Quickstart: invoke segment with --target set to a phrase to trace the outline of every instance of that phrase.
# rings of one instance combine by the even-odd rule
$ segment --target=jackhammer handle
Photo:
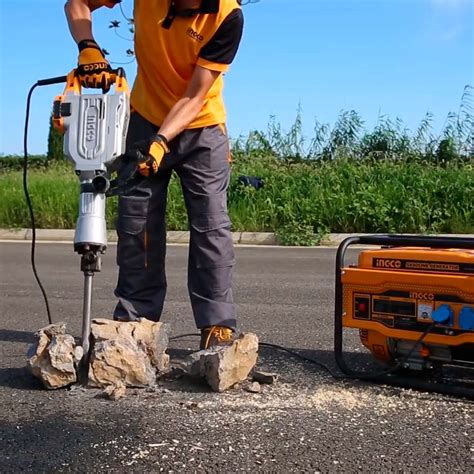
[[[112,70],[111,74],[113,79],[113,85],[115,86],[115,90],[118,92],[119,91],[123,91],[128,90],[128,85],[126,79],[126,74],[124,69],[120,67],[119,68]]]
[[[58,76],[50,78],[38,80],[37,83],[38,86],[44,86],[57,84],[64,83],[66,82],[68,77],[67,75],[62,75],[64,76]],[[113,70],[112,72],[115,76],[120,78],[124,77],[125,78],[126,76],[125,71],[123,68],[119,67],[119,68]]]
[[[50,85],[63,83],[67,81],[67,76],[65,75],[63,76],[59,76],[46,79],[38,80],[37,83],[38,86],[45,86]]]
[[[115,92],[128,92],[128,84],[126,78],[125,70],[120,67],[116,69],[111,70],[107,73],[110,81],[109,86],[115,85]],[[66,93],[73,93],[77,95],[81,95],[83,87],[79,78],[77,74],[77,69],[73,69],[66,78],[66,87],[63,95],[66,95]],[[108,90],[103,89],[103,93],[106,93]]]

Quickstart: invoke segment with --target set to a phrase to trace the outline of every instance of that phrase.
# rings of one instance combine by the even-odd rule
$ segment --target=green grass
[[[230,195],[230,210],[235,228],[256,231],[275,231],[292,224],[309,225],[318,233],[327,230],[333,232],[446,232],[461,233],[474,231],[474,161],[453,163],[442,167],[430,163],[339,159],[334,161],[315,163],[282,164],[271,157],[252,160],[246,159],[237,167],[241,173],[263,176],[266,184],[264,190],[258,191],[233,185]]]
[[[237,153],[233,166],[233,175],[229,195],[229,208],[234,230],[280,232],[283,240],[294,228],[295,239],[310,228],[319,235],[329,232],[418,232],[474,233],[474,160],[454,161],[441,166],[426,162],[403,162],[391,160],[360,160],[340,158],[330,161],[289,162],[267,155]],[[29,178],[29,186],[38,228],[74,228],[77,216],[78,196],[78,181],[70,166],[63,164],[54,164],[42,169],[31,170]],[[30,223],[22,188],[21,171],[11,171],[0,174],[0,228],[30,227]],[[178,179],[174,177],[170,184],[168,203],[168,230],[187,230],[187,219]],[[258,176],[264,178],[265,186],[260,191],[237,182],[238,175]],[[113,228],[116,211],[116,199],[109,199],[107,209],[108,224]]]

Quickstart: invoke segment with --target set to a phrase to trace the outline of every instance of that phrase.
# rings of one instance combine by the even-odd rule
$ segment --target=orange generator
[[[436,374],[444,366],[462,367],[463,374],[474,370],[474,239],[465,238],[422,236],[383,235],[351,237],[342,242],[337,252],[335,310],[335,353],[338,366],[347,375],[358,378],[377,380],[409,386],[432,389],[432,385],[422,378],[408,376],[407,372]],[[365,372],[351,368],[344,357],[343,336],[345,328],[358,329],[361,341],[375,359],[387,366],[376,373]],[[346,253],[351,245],[371,245],[380,247],[359,252],[358,265],[345,265]],[[449,394],[454,387],[448,387]],[[401,371],[405,377],[400,378]]]

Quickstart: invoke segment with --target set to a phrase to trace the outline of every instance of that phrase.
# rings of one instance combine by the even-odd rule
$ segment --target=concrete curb
[[[234,244],[245,245],[254,245],[277,246],[278,242],[274,233],[240,232],[232,232]],[[36,229],[36,241],[72,242],[74,237],[74,229]],[[29,241],[33,238],[31,229],[0,229],[0,241]],[[346,238],[355,235],[374,235],[372,234],[362,234],[334,233],[328,235],[321,243],[322,246],[337,246]],[[167,231],[167,242],[175,244],[189,244],[189,232],[185,231]],[[474,234],[439,234],[443,236],[470,238],[474,239]],[[115,231],[108,231],[108,241],[111,243],[117,242],[117,236]]]

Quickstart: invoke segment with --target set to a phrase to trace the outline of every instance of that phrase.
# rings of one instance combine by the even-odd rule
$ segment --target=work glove
[[[103,92],[107,92],[115,81],[115,76],[111,67],[100,48],[94,40],[93,39],[83,40],[78,43],[79,52],[78,65],[76,72],[82,87],[93,88],[102,88]]]
[[[135,143],[125,154],[124,161],[135,162],[137,167],[137,172],[143,176],[148,177],[157,173],[160,166],[166,154],[169,153],[168,140],[162,135],[158,134],[151,140],[147,140]]]
[[[139,163],[137,170],[142,176],[148,177],[153,174],[156,174],[165,155],[165,154],[169,153],[168,141],[163,135],[157,134],[150,146],[145,160]]]

